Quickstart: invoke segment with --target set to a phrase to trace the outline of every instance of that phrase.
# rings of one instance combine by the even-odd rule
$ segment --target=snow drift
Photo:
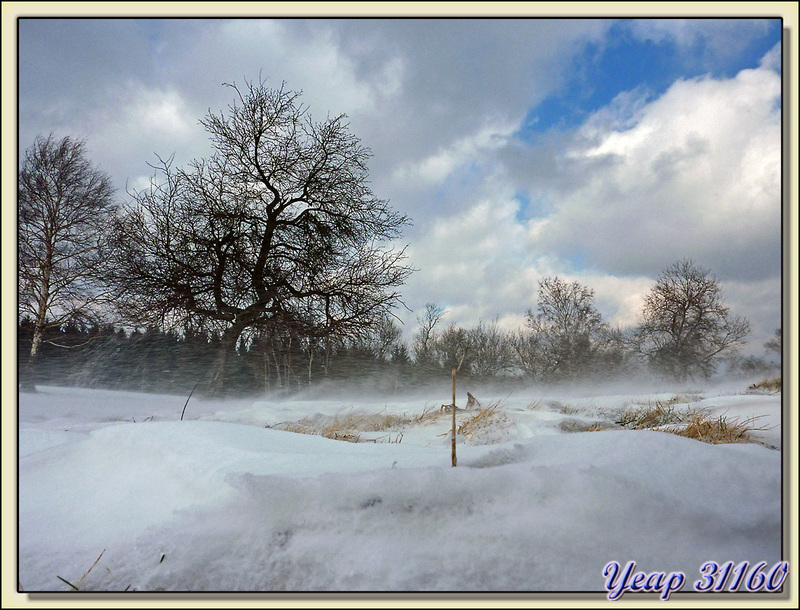
[[[570,409],[549,407],[540,394],[502,399],[503,423],[497,436],[460,440],[458,468],[450,467],[448,417],[401,429],[402,442],[345,442],[275,429],[276,424],[318,414],[331,416],[354,408],[399,414],[423,412],[425,402],[268,401],[190,402],[184,422],[179,420],[185,397],[43,387],[39,394],[20,394],[19,441],[19,582],[25,591],[68,591],[71,586],[94,591],[544,591],[561,592],[596,591],[605,595],[603,569],[610,561],[635,562],[642,571],[683,571],[691,583],[705,561],[781,562],[781,457],[780,448],[780,396],[708,393],[694,395],[694,404],[741,416],[765,416],[764,444],[711,445],[659,431],[641,429],[565,433],[564,420],[596,421],[632,403],[657,399],[657,394],[568,397]]]

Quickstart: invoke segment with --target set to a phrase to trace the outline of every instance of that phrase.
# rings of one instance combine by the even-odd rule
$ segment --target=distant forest
[[[500,333],[494,324],[481,324],[472,330],[450,325],[440,333],[431,332],[428,358],[423,353],[424,324],[409,349],[396,335],[388,341],[350,340],[312,344],[300,338],[257,336],[241,342],[229,367],[228,395],[274,394],[287,395],[312,388],[340,387],[392,395],[437,383],[448,386],[452,368],[459,367],[459,384],[499,384],[533,381],[543,384],[575,381],[623,379],[653,369],[620,344],[614,352],[605,354],[603,361],[574,374],[524,370],[514,345],[524,333]],[[127,332],[113,326],[83,327],[67,324],[58,329],[49,329],[40,353],[35,373],[37,385],[71,386],[159,393],[188,394],[195,389],[201,394],[219,349],[220,337],[210,338],[199,333],[166,331],[155,328]],[[779,374],[780,366],[771,358],[732,356],[723,362],[725,371],[748,376]],[[18,326],[18,356],[21,363],[27,358],[32,338],[32,322],[25,320]],[[464,354],[460,352],[469,340],[473,347]]]
[[[202,392],[219,350],[220,339],[189,332],[179,333],[152,328],[130,332],[111,326],[83,328],[68,323],[60,329],[49,329],[38,358],[35,376],[36,384],[187,394],[197,386]],[[399,348],[384,356],[354,345],[338,345],[327,358],[297,341],[285,340],[279,347],[275,338],[257,337],[236,349],[236,358],[227,363],[228,394],[290,393],[325,379],[343,382],[382,378],[382,391],[411,383],[411,365],[406,349]],[[18,355],[20,363],[26,360],[32,338],[32,323],[25,319],[18,328]]]

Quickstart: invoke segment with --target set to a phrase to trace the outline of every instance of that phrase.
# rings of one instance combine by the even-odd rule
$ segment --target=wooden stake
[[[457,463],[456,450],[456,376],[457,370],[453,368],[452,373],[452,440],[451,451],[452,467],[456,467]]]

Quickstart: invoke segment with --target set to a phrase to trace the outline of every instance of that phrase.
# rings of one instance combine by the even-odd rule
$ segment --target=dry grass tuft
[[[411,416],[405,414],[375,413],[360,411],[351,411],[331,417],[304,418],[294,422],[284,422],[268,427],[285,431],[304,434],[322,436],[329,439],[350,442],[401,443],[403,434],[397,430],[410,426],[422,425],[446,418],[446,414],[439,408],[427,407],[421,413]],[[387,432],[391,431],[397,432],[374,438],[363,438],[361,433]]]
[[[571,415],[580,413],[584,411],[585,409],[578,407],[564,404],[558,401],[548,401],[545,405],[552,410],[566,415]]]
[[[571,418],[567,418],[559,422],[559,429],[564,432],[572,433],[581,432],[589,432],[602,431],[614,429],[620,429],[620,426],[610,421],[584,421]]]
[[[306,420],[301,420],[297,422],[280,423],[273,426],[265,426],[268,427],[289,432],[313,435],[314,434],[318,434],[318,428],[312,423]]]
[[[707,409],[696,409],[680,412],[675,410],[674,405],[677,401],[673,399],[666,402],[657,402],[641,409],[628,410],[618,416],[615,423],[626,428],[636,430],[655,429],[712,444],[737,443],[761,443],[751,433],[769,429],[753,425],[761,416],[751,418],[741,421],[735,419],[729,420],[724,416],[711,416]]]
[[[445,418],[445,413],[441,408],[430,407],[426,407],[421,414],[414,416],[409,421],[409,425],[420,425],[440,420]]]
[[[594,422],[588,426],[587,431],[593,432],[598,431],[604,431],[612,429],[617,429],[620,427],[615,424],[611,422],[605,422],[601,421],[599,422]]]
[[[349,431],[342,431],[335,428],[330,428],[322,431],[321,436],[334,440],[337,440],[356,443],[360,441],[360,433]]]
[[[777,394],[782,392],[782,377],[778,377],[763,380],[757,383],[751,384],[748,388],[748,393],[756,393]]]
[[[496,401],[480,411],[468,420],[462,423],[457,429],[457,433],[471,439],[478,430],[486,427],[487,424],[491,423],[492,416],[494,415],[500,401]]]
[[[427,411],[413,419],[404,416],[386,413],[370,413],[359,411],[351,411],[345,414],[324,418],[304,418],[298,421],[278,424],[271,427],[290,432],[322,436],[330,439],[351,442],[378,442],[377,438],[364,440],[360,437],[362,432],[379,432],[394,429],[407,424],[415,420],[420,420],[427,415]],[[398,435],[395,439],[402,439],[402,435]],[[400,440],[391,440],[390,442],[400,442]]]
[[[683,418],[674,408],[673,404],[657,401],[656,403],[637,409],[630,409],[625,411],[616,418],[615,423],[626,428],[639,430],[642,429],[650,429],[681,422]]]
[[[498,410],[501,400],[497,400],[467,420],[462,422],[457,429],[457,434],[461,434],[471,442],[489,444],[505,440],[511,421],[501,410]]]
[[[669,429],[668,432],[678,435],[713,444],[738,443],[756,443],[760,441],[753,438],[751,433],[768,429],[752,425],[760,416],[747,419],[743,421],[733,420],[729,421],[725,416],[713,417],[701,412],[693,414],[686,425]]]
[[[56,575],[57,578],[69,586],[72,590],[77,591],[84,591],[82,587],[84,581],[89,574],[99,562],[106,550],[104,548],[95,561],[83,575],[77,583],[77,585],[58,575]],[[132,585],[128,585],[124,591],[128,591]],[[22,590],[21,584],[19,585],[21,592]]]
[[[366,442],[372,442],[382,444],[398,444],[402,442],[403,437],[403,433],[399,433],[392,437],[391,433],[374,439],[370,439],[370,440]]]

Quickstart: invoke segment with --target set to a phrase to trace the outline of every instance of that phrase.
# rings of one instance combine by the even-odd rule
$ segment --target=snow
[[[604,568],[609,562],[636,562],[637,570],[686,573],[689,593],[705,561],[766,562],[771,566],[782,560],[781,396],[746,393],[742,384],[736,389],[621,392],[533,389],[506,394],[472,391],[484,407],[499,401],[488,423],[458,438],[458,467],[450,466],[450,414],[440,412],[448,396],[319,398],[207,400],[192,396],[180,421],[187,397],[54,387],[19,395],[19,583],[25,591],[69,591],[68,581],[84,591],[444,591],[599,592],[606,596]],[[712,445],[662,431],[617,429],[586,431],[589,424],[607,421],[624,409],[672,399],[677,410],[704,409],[731,419],[757,418],[761,443]],[[406,421],[389,430],[360,432],[359,442],[347,442],[281,429],[301,421],[320,429],[334,419],[362,414],[404,415]],[[459,424],[477,413],[458,412]]]

